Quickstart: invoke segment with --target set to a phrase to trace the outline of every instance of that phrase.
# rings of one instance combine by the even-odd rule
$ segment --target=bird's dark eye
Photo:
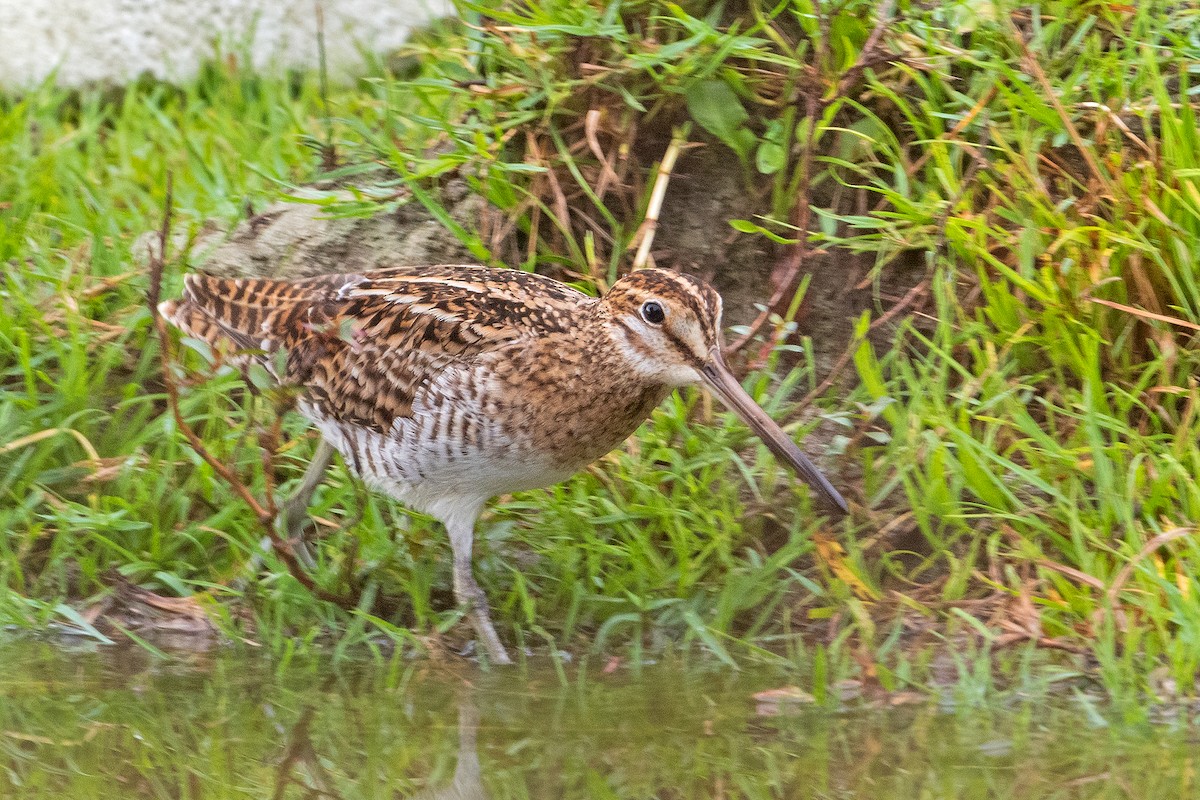
[[[648,301],[641,306],[641,313],[644,319],[649,323],[656,325],[661,324],[665,318],[665,311],[660,303],[656,301]]]

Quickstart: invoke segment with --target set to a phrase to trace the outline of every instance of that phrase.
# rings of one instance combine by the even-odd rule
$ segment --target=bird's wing
[[[590,299],[564,284],[526,272],[467,266],[393,268],[356,274],[323,276],[294,282],[263,279],[228,279],[196,273],[187,276],[183,298],[162,304],[163,315],[191,336],[256,357],[271,370],[284,363],[280,381],[301,387],[322,415],[387,432],[398,418],[409,418],[416,393],[448,368],[469,364],[488,353],[517,342],[564,330]]]

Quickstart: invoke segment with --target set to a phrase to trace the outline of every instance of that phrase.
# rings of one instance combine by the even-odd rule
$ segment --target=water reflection
[[[311,730],[319,708],[315,705],[310,705],[305,708],[298,721],[288,734],[286,751],[277,769],[273,798],[279,800],[286,797],[289,789],[294,787],[303,797],[315,792],[322,796],[342,800],[343,796],[338,790],[313,743]],[[491,800],[482,782],[480,761],[476,741],[479,725],[479,712],[470,693],[457,701],[457,749],[453,777],[444,784],[432,785],[409,796],[410,800]]]
[[[481,767],[476,745],[476,739],[479,723],[479,712],[472,701],[465,699],[460,701],[458,708],[458,736],[459,744],[454,774],[450,783],[439,787],[431,787],[412,796],[414,800],[477,800],[490,800],[481,780]]]
[[[217,798],[439,798],[505,800],[512,798],[750,798],[1143,798],[1197,797],[1195,731],[1190,725],[1109,724],[1068,704],[1028,703],[992,710],[954,711],[928,704],[884,711],[852,706],[835,712],[806,705],[779,716],[757,715],[752,694],[782,682],[781,674],[653,668],[643,676],[572,675],[564,687],[552,671],[482,673],[430,665],[367,665],[331,672],[321,663],[292,663],[277,670],[264,659],[219,652],[166,661],[112,648],[81,654],[23,643],[0,648],[0,798]]]

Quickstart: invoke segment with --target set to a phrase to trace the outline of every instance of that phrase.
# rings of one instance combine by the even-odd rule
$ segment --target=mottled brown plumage
[[[703,382],[750,423],[774,452],[798,470],[830,507],[844,512],[844,500],[732,379],[720,355],[721,299],[710,287],[690,277],[661,270],[641,270],[621,279],[604,298],[595,299],[553,280],[530,273],[473,266],[402,267],[289,282],[188,275],[183,299],[162,304],[163,315],[190,335],[260,360],[281,382],[302,388],[299,409],[370,484],[446,523],[455,555],[455,587],[494,660],[507,661],[469,567],[473,525],[486,500],[495,495],[557,483],[622,443],[674,387]]]

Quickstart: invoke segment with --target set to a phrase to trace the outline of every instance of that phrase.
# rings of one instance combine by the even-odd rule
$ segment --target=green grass
[[[447,542],[432,522],[360,490],[341,465],[333,470],[312,511],[347,527],[327,530],[316,552],[318,583],[339,592],[348,577],[361,592],[360,608],[347,612],[313,598],[270,557],[258,568],[260,530],[252,515],[187,446],[167,416],[133,240],[160,223],[166,173],[175,175],[176,229],[194,232],[209,217],[229,221],[321,173],[322,147],[334,147],[341,169],[390,193],[400,182],[440,215],[439,186],[459,175],[513,221],[507,240],[457,230],[481,261],[576,272],[603,283],[622,269],[648,200],[654,164],[636,164],[621,190],[598,196],[599,163],[581,146],[584,113],[605,108],[607,146],[634,128],[689,136],[742,162],[747,185],[769,200],[770,213],[734,224],[743,236],[795,237],[803,188],[838,191],[872,213],[814,206],[812,246],[872,254],[881,283],[902,253],[922,252],[928,287],[920,314],[853,346],[854,387],[818,401],[840,430],[837,458],[861,471],[860,512],[844,531],[819,528],[801,493],[734,421],[688,396],[667,401],[629,445],[558,487],[505,499],[482,520],[476,569],[507,639],[538,650],[628,655],[632,660],[679,644],[731,663],[752,659],[790,660],[821,683],[866,674],[891,689],[937,682],[947,660],[965,685],[984,687],[1038,675],[1081,674],[1117,695],[1160,694],[1164,669],[1181,693],[1194,696],[1200,659],[1200,544],[1185,534],[1143,552],[1156,535],[1191,529],[1199,515],[1196,360],[1189,328],[1148,320],[1094,298],[1200,325],[1200,148],[1189,77],[1200,39],[1200,15],[1176,4],[1046,3],[1033,12],[969,3],[899,8],[884,43],[904,58],[840,87],[871,33],[875,3],[853,2],[824,20],[801,0],[716,12],[646,0],[610,5],[545,2],[499,11],[464,3],[467,21],[502,25],[504,37],[446,25],[416,41],[412,75],[382,73],[331,91],[328,120],[312,74],[267,79],[213,65],[187,85],[67,92],[47,86],[0,100],[0,499],[0,622],[38,631],[110,591],[109,571],[162,594],[202,594],[228,632],[259,641],[281,657],[324,641],[347,653],[391,643],[425,644],[454,627]],[[187,383],[183,410],[211,447],[263,493],[261,468],[236,375]],[[825,376],[781,347],[747,382],[778,419]],[[278,476],[284,490],[299,477],[314,440],[291,418]],[[367,196],[332,213],[370,213],[405,201]],[[814,109],[803,100],[814,85],[825,100]],[[171,265],[169,291],[185,267]]]
[[[401,536],[402,508],[360,492],[340,466],[318,496],[314,514],[335,518],[363,517],[347,531],[328,535],[318,553],[318,578],[333,588],[342,577],[348,552],[358,553],[351,570],[377,604],[350,615],[318,602],[278,568],[258,576],[251,565],[261,533],[251,514],[192,452],[164,414],[160,375],[142,301],[146,275],[130,256],[135,237],[157,226],[166,172],[175,174],[177,222],[197,226],[208,217],[235,218],[243,208],[315,173],[317,154],[302,141],[322,124],[314,79],[299,85],[212,70],[189,87],[134,86],[121,95],[75,95],[45,87],[3,105],[5,226],[2,255],[7,263],[0,334],[3,362],[0,523],[8,533],[0,540],[0,613],[4,623],[35,630],[63,617],[65,601],[79,606],[106,592],[105,573],[115,567],[125,579],[164,594],[208,592],[231,609],[250,608],[249,634],[282,651],[298,640],[335,639],[344,645],[392,637],[410,641],[397,624],[423,632],[444,628],[457,619],[449,592],[449,546],[427,518],[414,518]],[[688,427],[691,404],[674,400],[645,432],[639,454],[617,453],[605,468],[554,490],[523,497],[495,512],[484,526],[478,573],[515,636],[535,646],[585,647],[593,635],[601,646],[622,648],[654,630],[711,638],[705,621],[762,628],[791,588],[784,569],[805,552],[806,517],[794,503],[777,519],[762,517],[743,525],[748,490],[774,497],[778,475],[756,475],[739,453],[747,434],[729,420],[712,427]],[[243,435],[247,417],[235,376],[187,387],[183,409],[217,453],[252,475],[259,456]],[[296,419],[290,429],[298,438],[281,457],[284,480],[298,479],[313,443]],[[754,533],[769,525],[788,545],[767,553]],[[753,481],[728,481],[701,504],[695,499],[738,467]],[[342,108],[363,100],[352,87],[330,99]],[[92,450],[102,459],[103,480],[93,481]],[[249,590],[233,589],[240,579],[250,579]]]

